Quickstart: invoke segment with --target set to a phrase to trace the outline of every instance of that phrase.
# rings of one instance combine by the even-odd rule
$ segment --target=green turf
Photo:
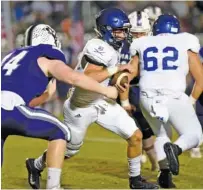
[[[63,168],[62,179],[62,186],[65,188],[89,188],[100,189],[98,188],[107,189],[124,189],[128,188],[127,162],[126,161],[126,143],[117,136],[95,125],[90,127],[84,144],[79,154],[71,159],[66,161]],[[20,137],[12,136],[6,142],[4,149],[5,153],[4,158],[4,164],[2,170],[2,188],[9,188],[22,189],[30,188],[27,182],[27,174],[24,161],[25,161],[26,157],[35,157],[41,154],[46,147],[47,143],[46,141]],[[189,157],[189,153],[184,153],[180,158],[180,175],[174,178],[174,180],[178,188],[187,189],[193,188],[194,189],[199,189],[203,188],[203,159],[193,159]],[[152,181],[156,181],[157,172],[151,172],[149,161],[143,165],[142,174],[148,179]],[[42,188],[45,188],[46,172],[44,172],[42,176]]]

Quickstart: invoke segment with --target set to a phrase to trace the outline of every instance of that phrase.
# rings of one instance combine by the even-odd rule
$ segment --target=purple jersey
[[[28,137],[38,138],[48,140],[50,141],[59,139],[70,140],[70,132],[67,126],[65,125],[56,118],[49,113],[43,110],[29,107],[28,104],[31,100],[37,96],[42,94],[45,90],[49,81],[48,77],[44,75],[37,62],[38,57],[46,57],[50,59],[56,59],[65,62],[65,58],[62,52],[56,48],[50,45],[43,45],[24,47],[25,48],[16,49],[6,56],[2,62],[1,72],[2,78],[2,84],[1,95],[6,93],[10,95],[10,97],[3,95],[4,100],[9,100],[9,98],[12,98],[11,93],[20,95],[14,97],[21,97],[27,105],[21,104],[20,106],[19,104],[12,107],[1,106],[1,139],[2,157],[3,155],[3,149],[4,143],[9,135],[18,135]],[[12,99],[9,101],[12,102]]]
[[[5,57],[2,63],[1,70],[2,81],[1,86],[2,84],[2,90],[11,91],[21,96],[27,105],[33,98],[42,94],[45,90],[50,79],[42,72],[36,60],[40,57],[46,57],[50,59],[56,59],[65,62],[65,56],[60,50],[53,46],[49,45],[42,44],[37,46],[31,46],[18,49],[13,51]]]

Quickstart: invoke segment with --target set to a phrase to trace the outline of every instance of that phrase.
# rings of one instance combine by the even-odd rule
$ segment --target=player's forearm
[[[191,95],[191,96],[197,100],[200,96],[203,91],[203,74],[202,72],[202,77],[195,78],[195,85],[194,83],[193,89]]]
[[[188,51],[189,64],[189,68],[190,72],[194,78],[195,80],[196,85],[198,89],[199,90],[195,90],[198,91],[201,89],[203,89],[203,66],[197,53],[194,53],[190,51]]]
[[[119,95],[120,100],[121,104],[123,107],[128,106],[130,105],[129,100],[129,88],[127,88],[127,90],[123,92],[120,92]]]
[[[49,73],[53,74],[51,75],[60,80],[64,82],[84,89],[87,90],[99,93],[105,95],[106,95],[106,87],[103,86],[93,79],[81,73],[75,71],[63,63],[59,61],[55,61],[49,68]]]
[[[109,73],[107,69],[101,69],[103,70],[95,71],[86,71],[85,74],[90,77],[99,82],[101,82],[105,80],[110,77]]]
[[[72,83],[73,85],[84,89],[87,90],[99,93],[105,95],[106,95],[106,87],[101,85],[95,80],[81,73],[75,72],[73,73],[72,74]]]
[[[48,97],[49,95],[48,99],[49,99],[55,94],[56,90],[56,79],[52,79],[49,83],[47,87]]]
[[[195,82],[194,87],[193,85],[193,89],[191,95],[193,99],[194,97],[194,101],[198,99],[199,99],[199,98],[203,91],[203,88],[200,86]]]
[[[132,73],[130,74],[129,79],[130,81],[136,77],[138,76],[139,68],[139,64],[138,66],[139,60],[138,56],[133,56],[135,57],[132,57],[129,63],[130,64],[132,65],[134,69]]]
[[[133,80],[134,78],[138,76],[138,72],[134,72],[134,73],[129,74],[129,82]]]

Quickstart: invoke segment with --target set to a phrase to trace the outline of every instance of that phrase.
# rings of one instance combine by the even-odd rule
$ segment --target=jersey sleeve
[[[42,44],[40,46],[39,44],[39,48],[38,46],[40,52],[42,52],[41,56],[45,57],[49,59],[54,59],[64,61],[62,62],[66,63],[66,61],[64,53],[58,48],[54,46]]]
[[[92,64],[96,64],[95,65],[107,67],[110,66],[110,63],[113,57],[113,52],[108,45],[109,44],[106,44],[102,41],[98,39],[92,39],[94,40],[90,40],[86,45],[83,51],[84,51],[84,55],[87,61]]]
[[[200,49],[200,44],[199,40],[195,35],[187,33],[185,33],[185,39],[186,37],[185,41],[189,42],[187,44],[187,49],[190,50],[195,53],[199,53]]]
[[[130,46],[130,56],[132,57],[138,54],[139,54],[138,42],[139,41],[134,39]]]

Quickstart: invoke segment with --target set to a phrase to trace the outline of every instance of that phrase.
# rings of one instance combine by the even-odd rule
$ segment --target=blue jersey
[[[200,55],[203,60],[203,48],[202,46],[199,52]]]
[[[40,95],[45,91],[49,81],[49,79],[42,71],[37,62],[38,57],[46,57],[50,59],[56,59],[65,62],[65,56],[60,50],[53,46],[49,45],[42,44],[37,46],[31,46],[18,49],[13,51],[5,57],[2,63],[1,69],[2,83],[1,81],[2,88],[0,90],[11,91],[17,94],[22,97],[27,105],[33,98]]]
[[[199,99],[199,101],[203,107],[203,93],[202,93]],[[202,109],[202,111],[203,111],[203,110]]]
[[[129,47],[130,49],[130,44],[126,41],[125,40],[122,48],[120,52],[121,56],[120,57],[120,63],[123,64],[127,64],[130,60],[131,59],[130,52]],[[130,83],[131,85],[135,85],[138,84],[139,80],[139,77],[135,77]]]
[[[126,41],[125,40],[120,53],[121,54],[120,61],[121,64],[127,64],[130,60],[130,50],[129,52],[130,44]]]

